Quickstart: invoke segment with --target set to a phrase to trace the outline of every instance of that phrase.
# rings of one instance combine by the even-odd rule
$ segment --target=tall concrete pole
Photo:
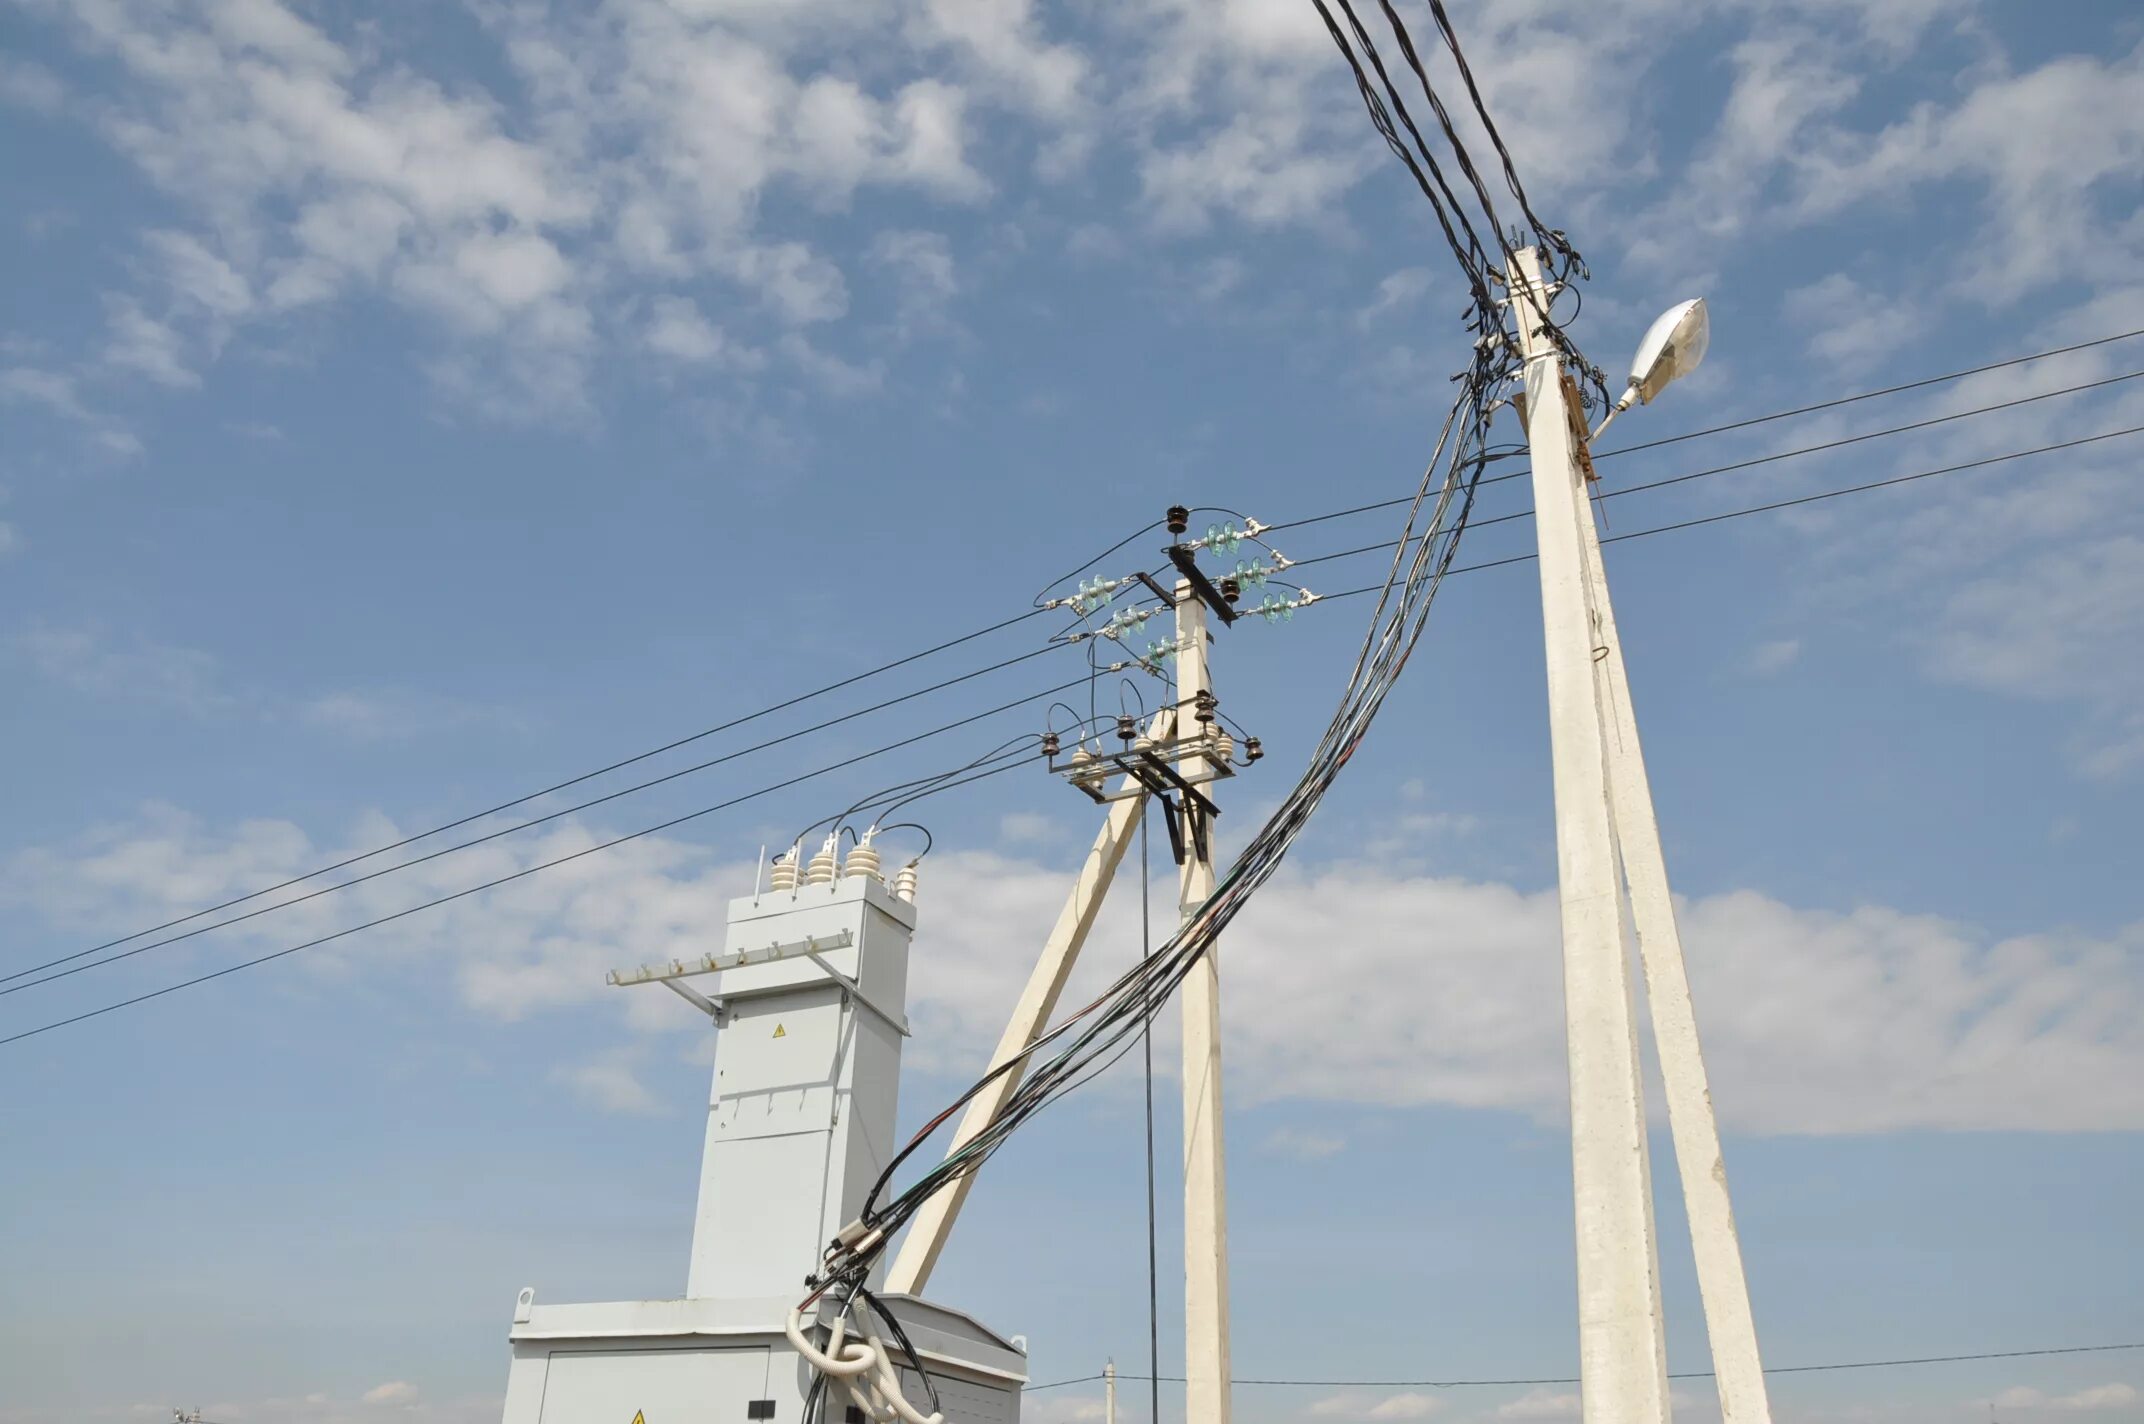
[[[1104,821],[990,1060],[994,1070],[1023,1054],[1046,1027],[1146,809],[1147,793],[1128,776],[1117,787],[1123,798],[1111,802]],[[972,1171],[938,1188],[918,1210],[889,1273],[887,1289],[893,1293],[922,1294],[976,1178]],[[948,1157],[962,1149],[988,1126],[1024,1079],[1024,1063],[995,1076],[970,1102],[948,1148]],[[1165,710],[1153,719],[1147,735],[1160,738],[1190,716]]]
[[[1655,811],[1591,505],[1580,514],[1579,527],[1592,608],[1598,685],[1615,830],[1646,979],[1649,1005],[1724,1424],[1771,1424],[1768,1397],[1726,1173]]]
[[[1542,598],[1556,819],[1571,1105],[1583,1417],[1586,1424],[1665,1424],[1669,1416],[1663,1325],[1639,1058],[1623,937],[1616,851],[1594,664],[1596,646],[1579,521],[1588,514],[1560,358],[1546,332],[1548,299],[1536,250],[1522,249],[1509,276],[1521,347]]]
[[[1218,962],[1216,944],[1194,965],[1182,985],[1184,1129],[1184,1209],[1187,1424],[1229,1424],[1231,1374]],[[1199,693],[1210,690],[1205,607],[1186,581],[1176,585],[1178,735],[1203,736],[1207,726],[1195,720],[1193,704]],[[1212,825],[1198,825],[1199,814],[1186,797],[1181,813],[1185,857],[1180,876],[1180,913],[1188,918],[1213,892]],[[1189,757],[1179,766],[1192,777],[1208,769],[1204,757]]]

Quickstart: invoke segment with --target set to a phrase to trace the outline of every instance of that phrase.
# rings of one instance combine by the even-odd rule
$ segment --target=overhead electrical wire
[[[1606,544],[1652,536],[1911,483],[1945,475],[2144,433],[2144,424],[1956,464],[1803,496],[1603,537],[1600,542]],[[1457,575],[1534,561],[1536,554],[1522,554],[1453,568],[1448,573]],[[1380,584],[1320,595],[1319,603],[1354,597],[1379,590]],[[1390,543],[1353,550],[1350,554],[1367,553],[1394,546]]]
[[[772,784],[610,839],[357,924],[134,996],[0,1037],[1,1047],[194,987],[514,882],[788,788],[1058,694],[1085,682],[1081,678],[1025,696]]]
[[[0,983],[163,931],[334,872],[499,813],[846,688],[1032,619],[1047,610],[1031,609],[861,672],[539,789],[253,891],[134,932],[47,963],[0,975]]]
[[[2087,1345],[1765,1367],[1764,1374],[1771,1375],[1848,1371],[2041,1357],[2144,1350],[2144,1342]],[[1506,1378],[1424,1379],[1254,1378],[1231,1377],[1230,1383],[1236,1386],[1404,1388],[1510,1387],[1579,1384],[1580,1377],[1536,1377]],[[1023,1393],[1030,1394],[1104,1379],[1100,1373],[1023,1386]],[[1668,1373],[1669,1379],[1712,1379],[1714,1371],[1681,1371]],[[1183,1382],[1183,1376],[1145,1376],[1158,1382]],[[1142,1378],[1120,1374],[1117,1378]]]
[[[318,899],[629,796],[859,718],[1040,657],[1061,645],[1047,645],[971,672],[782,735],[742,749],[565,807],[300,895],[66,968],[54,968],[95,951],[79,951],[9,977],[23,981],[0,986],[0,997],[129,959],[141,954]],[[43,969],[55,969],[42,977],[22,980],[22,976]]]
[[[1779,419],[1822,411],[1859,401],[1941,382],[2143,334],[2143,330],[1960,372],[1731,423],[1590,455],[1595,463],[1619,456],[1749,427]],[[1798,449],[1729,464],[1703,473],[1719,473],[1921,429],[2143,377],[2141,370],[2020,397]],[[1267,532],[1284,531],[1408,504],[1411,497],[1402,496],[1268,525]],[[1482,478],[1484,486],[1527,477],[1528,468]]]
[[[1937,425],[2144,377],[2144,369],[2113,377],[1857,435],[1719,465],[1702,470],[1597,492],[1594,499],[1601,501],[1678,485],[1706,478],[1826,452],[1880,438],[1921,430]],[[1305,567],[1392,547],[1390,540],[1290,561],[1292,567]],[[1531,509],[1473,520],[1469,528],[1478,529],[1531,517]],[[1364,511],[1359,507],[1332,515],[1317,516],[1298,522],[1309,523]]]
[[[353,866],[841,690],[1022,623],[1050,610],[1039,606],[849,676],[547,786],[265,886],[69,954],[0,974],[0,986],[172,929]],[[2142,327],[1866,391],[1862,391],[1593,454],[1596,461],[1785,420],[2035,362],[2144,336]],[[1288,520],[1267,527],[1267,533],[1298,528],[1408,504],[1411,495]],[[1053,588],[1125,547],[1157,526],[1149,524],[1053,583]],[[1719,473],[1832,446],[1823,446],[1721,466],[1704,473]],[[1341,554],[1320,555],[1297,563],[1313,563],[1390,546],[1375,544]],[[1523,470],[1481,478],[1484,486],[1525,475]],[[1923,427],[1917,423],[1852,439],[1863,439]],[[1980,413],[1996,406],[1958,412],[1929,423]],[[2086,387],[2068,387],[2022,399],[2030,401]]]

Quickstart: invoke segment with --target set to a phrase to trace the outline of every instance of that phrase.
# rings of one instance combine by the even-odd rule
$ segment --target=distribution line
[[[846,688],[1021,623],[1050,610],[1035,608],[639,753],[266,886],[54,959],[1,974],[0,986],[186,924],[377,857]],[[1826,410],[2143,336],[2144,327],[2061,347],[1701,429],[1596,454],[1596,461]],[[1406,496],[1270,525],[1273,530],[1297,528],[1408,503]],[[1494,484],[1526,474],[1523,470],[1483,479],[1480,484]],[[1367,550],[1351,550],[1302,562],[1320,562]],[[1719,467],[1714,473],[1745,467],[1753,461]],[[1479,526],[1515,516],[1501,516],[1496,520],[1475,521]]]
[[[1730,463],[1688,473],[1600,492],[1594,497],[1599,501],[1664,488],[1722,474],[1830,451],[1871,440],[1919,430],[1959,420],[2144,377],[2144,369],[2112,377],[1856,435]],[[1390,541],[1293,561],[1290,567],[1304,567],[1394,546]],[[1470,531],[1532,517],[1533,510],[1528,509],[1470,521]],[[1338,516],[1319,516],[1304,523]]]
[[[460,827],[801,704],[1023,622],[1046,611],[1038,607],[851,676],[534,791],[276,883],[43,964],[0,975],[0,983],[148,936],[285,889]]]
[[[433,899],[167,986],[0,1038],[3,1046],[190,988],[492,889],[689,822],[1032,703],[1084,684],[1088,678],[1081,677],[776,783],[670,819]]]
[[[1031,660],[1064,645],[1049,644],[970,673],[964,674],[712,759],[477,836],[313,891],[140,945],[36,978],[0,987],[0,997],[125,960],[141,954],[348,889],[438,859],[629,796],[856,719]],[[15,979],[97,952],[85,949],[10,976]]]
[[[2077,1346],[1765,1367],[1766,1375],[1847,1371],[2038,1357],[2144,1350],[2144,1342]],[[1283,1386],[1382,1388],[1447,1388],[1501,1386],[1507,1387],[1576,1384],[1581,1382],[1576,1376],[1461,1379],[1397,1379],[1233,1378],[1230,1383],[1239,1386]],[[1022,1393],[1039,1392],[1103,1379],[1099,1373],[1026,1386]],[[1671,1379],[1713,1378],[1712,1371],[1670,1372]],[[1182,1377],[1120,1375],[1120,1379],[1157,1379],[1163,1382],[1182,1382]]]
[[[2144,425],[2140,425],[1853,486],[1604,537],[1600,542],[1606,544],[1682,530],[1904,484],[2029,457],[2144,433]],[[1524,554],[1474,564],[1454,566],[1449,572],[1452,576],[1534,561],[1536,554]],[[1378,591],[1383,585],[1371,585],[1318,597],[1320,603]],[[1392,541],[1347,552],[1357,554],[1396,547]]]
[[[1939,384],[2142,336],[2144,327],[2092,340],[1879,389],[1854,394],[1592,454],[1595,463],[1624,455],[1747,428]],[[1411,497],[1399,497],[1267,526],[1270,533],[1408,504]],[[1485,486],[1524,477],[1529,471],[1520,470],[1485,478],[1477,483]],[[2088,387],[2079,386],[2045,394],[2054,395]]]

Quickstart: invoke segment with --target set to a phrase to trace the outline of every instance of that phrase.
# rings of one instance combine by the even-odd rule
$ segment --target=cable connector
[[[886,1233],[882,1227],[868,1224],[859,1217],[836,1233],[828,1253],[830,1258],[838,1253],[861,1257],[884,1240]]]

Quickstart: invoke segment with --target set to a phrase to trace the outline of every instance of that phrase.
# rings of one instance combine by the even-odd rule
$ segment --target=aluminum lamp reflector
[[[1705,302],[1700,298],[1680,303],[1657,318],[1639,344],[1633,362],[1630,386],[1642,403],[1649,404],[1667,385],[1698,368],[1709,345],[1709,320]]]

